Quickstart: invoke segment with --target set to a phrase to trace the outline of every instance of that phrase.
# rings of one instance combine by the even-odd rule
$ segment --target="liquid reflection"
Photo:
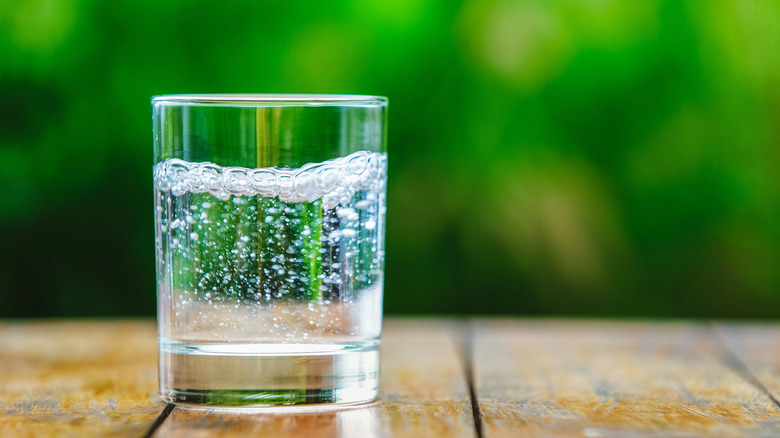
[[[340,436],[347,438],[369,438],[381,436],[382,425],[379,416],[379,408],[375,405],[356,409],[347,410],[339,412],[338,419],[339,427],[341,432]]]
[[[203,436],[217,434],[222,437],[243,436],[250,434],[261,434],[265,436],[294,436],[368,438],[381,436],[382,424],[379,414],[381,410],[375,403],[356,407],[325,408],[321,407],[307,407],[229,410],[186,409],[177,407],[156,431],[155,436]]]

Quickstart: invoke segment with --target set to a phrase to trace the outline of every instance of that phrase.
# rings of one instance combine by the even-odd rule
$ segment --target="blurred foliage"
[[[780,2],[728,0],[595,0],[333,1],[329,2],[195,1],[0,0],[0,225],[0,316],[109,315],[152,315],[155,309],[151,172],[152,153],[150,96],[157,94],[223,92],[300,92],[381,94],[390,97],[389,180],[385,310],[394,313],[473,313],[757,317],[780,316]]]

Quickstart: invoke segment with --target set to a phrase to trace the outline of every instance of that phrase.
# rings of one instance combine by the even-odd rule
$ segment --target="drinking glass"
[[[164,401],[188,405],[237,406],[244,407],[312,404],[351,404],[369,401],[377,397],[383,286],[386,174],[386,97],[345,95],[170,95],[153,97],[155,224],[158,309],[160,394]]]

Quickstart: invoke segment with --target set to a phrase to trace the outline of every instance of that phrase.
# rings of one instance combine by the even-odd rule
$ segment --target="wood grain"
[[[212,410],[193,410],[176,408],[154,435],[161,437],[204,437],[218,434],[222,437],[246,436],[307,437],[471,437],[475,435],[466,380],[458,347],[458,331],[454,324],[445,321],[386,319],[382,342],[381,371],[381,394],[378,402],[362,407],[321,412],[283,411],[268,410],[252,413],[229,413]]]
[[[716,325],[716,329],[723,338],[733,355],[732,359],[737,362],[733,366],[739,370],[741,366],[746,379],[755,379],[756,383],[767,391],[774,399],[775,403],[780,403],[780,326],[764,324],[749,324],[721,323]]]
[[[473,374],[485,437],[526,436],[632,436],[642,437],[745,436],[780,437],[780,409],[776,400],[780,400],[780,324],[716,324],[512,319],[508,320],[477,320],[472,324]],[[0,322],[0,436],[116,436],[143,437],[164,407],[157,398],[156,338],[154,321],[32,321]],[[319,412],[264,411],[252,414],[175,408],[156,431],[155,437],[189,436],[362,437],[475,437],[465,362],[458,345],[464,333],[457,324],[439,319],[387,319],[383,337],[381,395],[377,402],[359,407]]]
[[[146,320],[114,322],[88,321],[33,321],[0,323],[0,436],[63,436],[86,437],[94,436],[141,437],[153,422],[162,408],[157,398],[156,335],[154,322]]]
[[[632,322],[483,320],[475,322],[473,355],[476,391],[482,415],[485,437],[528,436],[681,436],[780,436],[780,414],[776,405],[756,386],[744,379],[724,362],[724,345],[709,326],[684,323],[650,323]]]

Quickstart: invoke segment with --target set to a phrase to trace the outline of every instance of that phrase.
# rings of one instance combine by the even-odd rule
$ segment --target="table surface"
[[[278,437],[429,437],[494,437],[517,436],[596,437],[780,436],[780,324],[585,320],[483,319],[461,320],[386,318],[382,346],[381,395],[377,402],[355,408],[315,412],[227,413],[215,410],[194,411],[166,405],[157,399],[156,337],[154,321],[0,321],[0,436],[100,436],[157,437],[244,436],[248,434]]]

